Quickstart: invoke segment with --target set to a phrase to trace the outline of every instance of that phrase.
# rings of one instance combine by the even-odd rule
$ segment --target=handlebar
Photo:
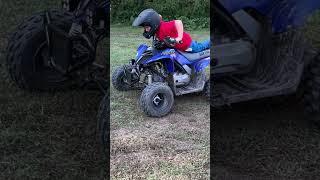
[[[177,44],[177,43],[182,44],[183,42],[182,40],[178,42],[173,38],[169,37],[165,37],[163,41],[161,41],[155,38],[153,40],[153,47],[157,49],[160,49],[171,48]]]

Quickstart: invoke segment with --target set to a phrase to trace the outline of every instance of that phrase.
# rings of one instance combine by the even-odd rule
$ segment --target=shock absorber
[[[150,73],[148,76],[148,85],[152,84],[152,75]]]

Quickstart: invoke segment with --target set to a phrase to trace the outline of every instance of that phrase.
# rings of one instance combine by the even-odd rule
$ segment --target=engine
[[[189,84],[190,80],[191,80],[190,75],[186,73],[177,72],[176,71],[173,75],[174,82],[176,86],[183,86]]]

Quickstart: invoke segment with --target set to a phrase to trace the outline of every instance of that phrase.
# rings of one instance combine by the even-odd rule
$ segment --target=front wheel
[[[140,107],[143,111],[143,112],[149,116],[154,117],[161,117],[167,115],[171,110],[174,102],[174,98],[173,93],[170,87],[166,84],[157,82],[158,83],[153,83],[145,87],[145,88],[142,92],[139,102]]]
[[[7,51],[7,59],[6,64],[10,77],[20,88],[28,90],[54,90],[63,89],[72,85],[71,78],[65,76],[53,68],[49,64],[49,52],[46,39],[44,24],[44,19],[45,13],[41,12],[33,15],[20,24],[16,31],[12,35],[9,40]],[[66,31],[69,29],[72,22],[72,14],[60,11],[50,11],[51,17],[51,23]]]
[[[127,91],[132,89],[131,85],[129,83],[126,78],[126,73],[125,70],[124,66],[121,66],[116,68],[112,75],[112,83],[113,87],[119,91]],[[127,74],[127,75],[131,75],[132,74]]]

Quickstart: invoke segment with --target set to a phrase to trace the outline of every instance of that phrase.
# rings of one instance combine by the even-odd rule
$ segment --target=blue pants
[[[191,43],[190,48],[191,48],[191,52],[193,53],[200,52],[206,49],[209,49],[211,45],[210,39],[206,40],[202,42],[199,43],[199,42],[193,40]]]

